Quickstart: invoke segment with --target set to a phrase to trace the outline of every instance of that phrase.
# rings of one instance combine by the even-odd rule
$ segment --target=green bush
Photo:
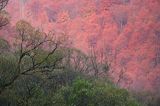
[[[104,83],[103,85],[101,84],[97,84],[97,83],[82,79],[77,79],[72,85],[72,86],[64,88],[63,93],[63,98],[67,106],[139,106],[139,104],[131,97],[127,91],[123,89],[119,89],[115,87]]]

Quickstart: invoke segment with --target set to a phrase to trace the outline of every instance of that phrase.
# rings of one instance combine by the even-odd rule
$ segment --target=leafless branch
[[[9,0],[0,0],[0,12],[4,7],[5,9],[5,7],[8,3]]]

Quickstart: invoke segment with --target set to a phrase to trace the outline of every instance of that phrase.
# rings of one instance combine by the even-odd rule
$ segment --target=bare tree
[[[95,77],[99,77],[99,75],[101,75],[108,71],[109,71],[110,64],[108,60],[104,50],[103,49],[101,50],[95,50],[97,49],[96,47],[97,41],[96,41],[97,39],[93,37],[92,38],[88,40],[89,48],[90,46],[89,57],[90,64],[92,67],[92,71],[94,71],[94,75]]]
[[[61,39],[55,37],[54,33],[52,33],[46,34],[34,28],[27,22],[23,21],[19,21],[17,24],[16,29],[17,27],[17,33],[18,35],[15,41],[15,49],[17,60],[17,74],[7,83],[3,84],[3,86],[1,86],[0,93],[8,87],[12,85],[20,76],[25,75],[32,75],[33,73],[40,72],[42,73],[47,72],[53,71],[56,67],[59,61],[60,61],[64,58],[63,57],[57,58],[53,61],[54,60],[49,61],[50,58],[51,60],[54,56],[54,55],[59,48],[62,47],[62,43],[65,41]],[[29,65],[28,63],[26,67],[25,61],[29,61]],[[40,58],[42,53],[42,58]]]
[[[89,59],[87,55],[83,53],[79,50],[73,50],[72,53],[71,57],[70,57],[72,64],[73,69],[76,71],[81,72],[87,74],[88,74],[88,73],[90,69]]]
[[[9,16],[7,12],[3,10],[1,11],[0,12],[0,28],[3,28],[1,27],[6,26],[9,22]]]

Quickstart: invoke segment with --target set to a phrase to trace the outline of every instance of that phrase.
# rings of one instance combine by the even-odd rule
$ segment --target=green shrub
[[[65,102],[67,106],[139,106],[139,104],[131,97],[127,91],[123,89],[119,89],[113,86],[109,86],[106,84],[105,86],[105,82],[102,86],[102,84],[98,85],[93,82],[88,81],[83,79],[77,79],[70,87],[66,87],[63,92],[63,97]]]

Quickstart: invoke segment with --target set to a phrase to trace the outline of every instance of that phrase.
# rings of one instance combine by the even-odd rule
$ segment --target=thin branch
[[[25,71],[20,74],[25,74],[29,72],[34,70],[46,61],[50,56],[51,55],[57,50],[58,45],[56,43],[56,47],[49,53],[48,54],[42,61],[36,64],[33,64],[35,65]]]
[[[5,9],[5,7],[8,3],[9,0],[0,0],[0,12],[4,7]]]

